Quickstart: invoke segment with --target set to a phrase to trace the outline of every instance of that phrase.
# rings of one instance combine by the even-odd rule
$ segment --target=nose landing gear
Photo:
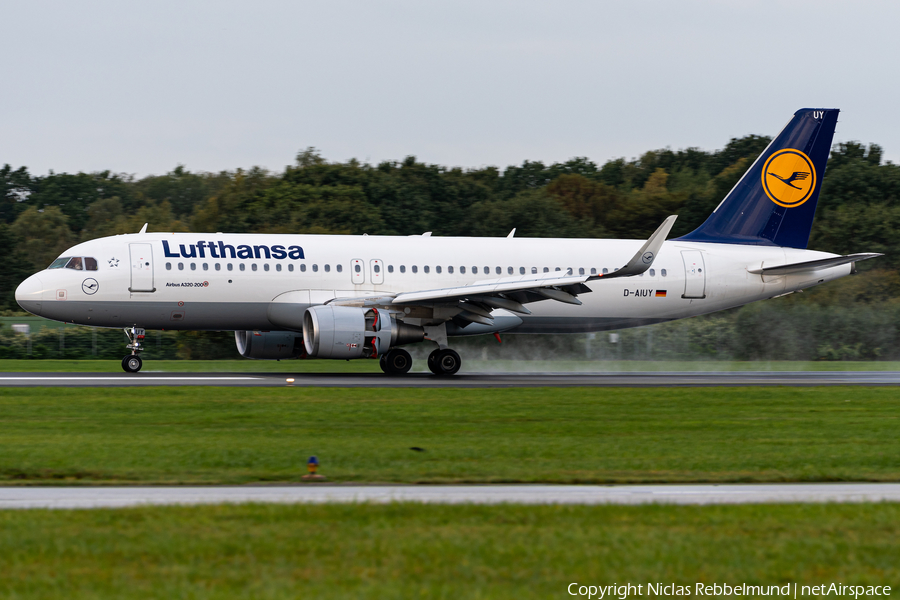
[[[142,365],[142,360],[139,355],[133,354],[135,355],[129,355],[123,358],[122,363],[123,370],[126,372],[135,373],[141,369]]]
[[[130,343],[125,347],[132,351],[131,355],[125,356],[122,361],[122,367],[125,372],[134,373],[138,372],[142,367],[142,360],[138,354],[144,349],[142,345],[145,335],[145,330],[142,328],[133,327],[129,328],[125,328],[124,331]]]

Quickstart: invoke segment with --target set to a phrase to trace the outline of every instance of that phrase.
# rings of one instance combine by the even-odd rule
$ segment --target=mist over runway
[[[688,387],[729,386],[885,386],[900,385],[900,372],[896,371],[775,371],[757,372],[632,372],[610,373],[532,372],[474,373],[443,377],[425,373],[411,373],[404,376],[388,376],[383,374],[275,373],[161,373],[145,372],[130,374],[114,373],[0,373],[0,387],[129,387],[162,386],[320,387],[438,388],[543,387]]]

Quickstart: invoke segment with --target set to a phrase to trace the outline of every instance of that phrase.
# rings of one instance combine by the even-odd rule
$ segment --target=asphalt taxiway
[[[633,485],[611,486],[587,485],[335,485],[313,483],[309,484],[266,486],[151,487],[0,487],[0,509],[54,508],[58,509],[117,508],[146,505],[187,505],[233,503],[290,503],[363,502],[372,503],[411,502],[445,504],[576,504],[585,505],[618,504],[631,505],[655,503],[689,505],[783,503],[863,502],[900,502],[900,483],[752,484],[708,485]]]
[[[161,373],[147,372],[134,374],[114,373],[0,373],[0,387],[128,387],[161,386],[334,387],[441,388],[530,387],[656,387],[755,386],[831,386],[836,385],[891,386],[900,385],[900,372],[894,371],[791,371],[777,372],[771,371],[733,372],[692,372],[542,373],[526,372],[508,373],[464,373],[449,377],[440,377],[424,373],[412,373],[402,376],[389,376],[381,374],[275,373]]]

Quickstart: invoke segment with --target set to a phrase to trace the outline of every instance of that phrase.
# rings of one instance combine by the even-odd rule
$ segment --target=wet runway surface
[[[403,376],[387,376],[382,374],[272,373],[243,373],[237,374],[209,373],[4,373],[0,374],[0,387],[113,387],[160,386],[365,387],[477,388],[494,387],[680,387],[703,386],[739,386],[900,385],[900,372],[847,371],[787,371],[783,372],[635,372],[613,373],[474,373],[443,377],[422,373],[413,373]]]
[[[900,501],[900,483],[754,484],[714,485],[636,485],[614,486],[582,485],[451,485],[447,486],[335,485],[313,483],[285,486],[133,487],[0,487],[0,508],[114,508],[145,505],[185,505],[252,502],[273,503],[375,502],[380,503],[403,501],[445,504],[493,504],[504,503],[527,504],[620,504],[629,505],[659,503],[689,505],[785,503],[860,502]]]

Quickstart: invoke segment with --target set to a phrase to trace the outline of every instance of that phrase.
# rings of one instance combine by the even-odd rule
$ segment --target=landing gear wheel
[[[437,363],[437,358],[441,350],[435,350],[431,353],[430,353],[427,359],[427,364],[428,368],[433,374],[438,375],[442,374],[439,367]]]
[[[458,353],[451,349],[447,348],[442,350],[436,350],[429,355],[428,362],[429,369],[436,375],[451,375],[455,374],[460,370],[461,364],[461,359]]]
[[[412,359],[410,355],[406,350],[399,348],[394,348],[380,358],[380,366],[385,373],[391,375],[400,375],[408,373],[412,365]]]
[[[134,373],[139,372],[142,367],[142,360],[139,356],[135,354],[136,355],[129,355],[123,358],[122,363],[123,370],[126,372]]]

